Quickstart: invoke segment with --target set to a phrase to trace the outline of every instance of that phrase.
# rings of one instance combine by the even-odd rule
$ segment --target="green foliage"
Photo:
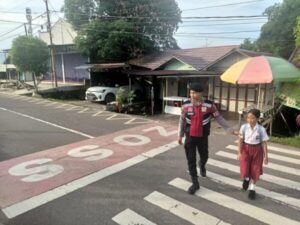
[[[106,0],[90,1],[87,3],[82,3],[78,0],[65,0],[65,11],[71,13],[67,18],[75,27],[79,27],[76,21],[76,11],[71,9],[77,4],[85,5],[81,7],[89,12],[89,20],[85,19],[79,21],[87,21],[84,25],[80,24],[81,28],[75,41],[78,48],[81,52],[89,56],[92,62],[112,62],[123,61],[140,56],[144,54],[169,48],[178,48],[176,41],[173,37],[174,32],[177,30],[181,12],[175,0]],[[93,16],[90,15],[93,11]]]
[[[64,2],[64,6],[62,10],[64,11],[66,19],[72,24],[75,30],[79,30],[82,25],[86,24],[90,21],[94,14],[95,1],[91,0],[83,0],[85,1],[79,0],[65,0]]]
[[[297,18],[297,24],[294,31],[296,44],[297,47],[300,47],[300,16],[298,17]]]
[[[127,101],[129,106],[132,106],[134,102],[136,95],[134,90],[133,90],[129,91],[129,92],[127,96]]]
[[[50,54],[49,55],[49,50],[46,43],[37,38],[26,36],[21,36],[13,40],[12,49],[10,53],[11,59],[13,64],[15,64],[19,71],[24,72],[31,72],[38,76],[48,71],[48,66]]]
[[[257,50],[256,42],[250,42],[252,41],[248,38],[246,39],[245,39],[243,43],[242,43],[240,47],[243,49],[254,51],[258,51]]]
[[[85,90],[83,89],[79,90],[75,90],[67,91],[66,90],[62,91],[48,92],[40,92],[39,94],[44,98],[56,99],[65,100],[84,100],[85,98]]]
[[[120,104],[124,104],[126,102],[127,98],[125,89],[121,88],[119,88],[116,94],[116,101],[120,103]]]
[[[262,27],[260,36],[256,43],[258,51],[270,52],[281,57],[288,58],[295,47],[295,40],[293,34],[294,29],[296,25],[296,19],[300,14],[300,1],[290,0],[284,0],[282,4],[276,4],[266,9],[264,13],[268,16],[268,22]]]
[[[296,136],[294,137],[283,138],[277,137],[271,137],[270,141],[276,143],[284,145],[292,146],[295,147],[300,148],[300,136]]]

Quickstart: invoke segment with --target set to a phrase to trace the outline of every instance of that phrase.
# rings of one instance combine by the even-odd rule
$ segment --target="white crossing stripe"
[[[121,225],[156,225],[156,224],[141,216],[135,212],[129,209],[126,209],[114,217],[113,216],[112,220]]]
[[[300,176],[300,170],[295,168],[284,166],[277,164],[273,164],[275,163],[268,162],[268,164],[266,165],[264,165],[264,167],[279,171],[285,173],[294,175],[299,176]],[[231,159],[237,159],[237,154],[230,153],[222,151],[220,151],[216,153],[216,155]]]
[[[260,178],[262,180],[264,180],[268,182],[274,183],[278,185],[286,187],[300,191],[300,186],[299,182],[294,181],[283,178],[282,178],[264,173]],[[209,159],[207,163],[207,164],[212,165],[216,167],[231,171],[237,173],[241,172],[240,171],[240,168],[231,164],[222,162],[222,161],[211,159]]]
[[[274,154],[270,153],[268,153],[268,158],[270,158],[282,161],[296,164],[300,165],[300,160],[298,159],[288,157]],[[237,152],[238,147],[233,145],[230,145],[225,148],[232,150],[236,150]]]
[[[296,221],[279,215],[264,209],[260,208],[225,195],[208,189],[203,187],[194,194],[207,200],[215,203],[219,205],[235,211],[242,214],[246,215],[267,224],[278,225],[288,224],[289,225],[299,225],[299,221]],[[173,186],[186,191],[191,184],[191,183],[187,181],[180,178],[176,178],[168,183]]]
[[[282,153],[289,154],[297,156],[300,156],[300,151],[298,151],[287,149],[276,147],[268,144],[268,150],[270,150]],[[229,145],[227,147],[231,146],[230,147],[235,146],[233,145]],[[234,142],[238,143],[238,139],[237,141]]]
[[[173,214],[193,224],[202,225],[225,225],[225,224],[229,225],[229,223],[226,223],[221,220],[206,213],[196,209],[192,207],[174,199],[168,196],[156,191],[154,191],[149,195],[144,198],[147,201],[153,204],[158,206],[163,209],[167,210]]]
[[[293,198],[283,194],[271,191],[258,186],[256,186],[256,189],[259,194],[267,197],[275,201],[287,206],[292,207],[298,210],[300,210],[300,199]],[[233,187],[241,188],[242,186],[242,181],[240,181],[227,177],[208,171],[207,172],[207,177],[212,180],[216,182],[222,183],[228,185],[235,186]]]

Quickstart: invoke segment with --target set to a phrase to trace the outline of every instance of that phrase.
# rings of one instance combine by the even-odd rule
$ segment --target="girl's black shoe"
[[[246,191],[248,189],[249,185],[250,179],[248,180],[244,180],[243,183],[242,187],[244,191],[245,190]]]
[[[255,200],[256,194],[255,190],[250,190],[248,196],[249,199],[251,200]]]

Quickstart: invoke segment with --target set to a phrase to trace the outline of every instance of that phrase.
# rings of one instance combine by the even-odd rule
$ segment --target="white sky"
[[[181,48],[189,48],[220,45],[237,44],[242,43],[244,38],[252,38],[252,40],[258,38],[260,28],[267,19],[260,18],[249,20],[235,20],[221,19],[210,21],[207,19],[182,19],[183,23],[182,22],[175,36],[178,44]],[[45,31],[46,17],[39,15],[45,13],[46,9],[44,0],[0,0],[0,51],[11,47],[13,39],[20,35],[24,35],[25,31],[23,23],[27,22],[25,11],[26,7],[31,8],[32,14],[32,18],[39,17],[32,21],[33,33],[35,36],[44,24],[44,31]],[[182,11],[182,17],[228,16],[238,16],[261,15],[266,8],[276,3],[281,3],[283,0],[177,0],[179,6]],[[65,0],[49,0],[49,10],[59,11]],[[51,13],[51,21],[54,22],[60,17],[64,15],[60,13]],[[210,7],[212,6],[220,6],[218,7]],[[238,3],[245,3],[243,4],[236,4]]]

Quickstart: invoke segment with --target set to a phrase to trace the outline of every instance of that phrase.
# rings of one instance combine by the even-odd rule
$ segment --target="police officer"
[[[192,180],[192,185],[188,188],[188,193],[193,194],[197,191],[200,187],[197,174],[196,165],[196,151],[198,150],[200,156],[199,165],[200,169],[200,173],[202,177],[206,177],[206,170],[205,166],[208,159],[208,137],[210,133],[210,121],[213,116],[216,120],[225,130],[230,131],[235,134],[233,130],[228,124],[226,120],[221,116],[216,107],[211,101],[207,100],[203,100],[203,86],[199,83],[192,83],[190,86],[190,100],[184,103],[182,107],[182,111],[179,122],[178,143],[182,145],[182,139],[185,135],[184,147],[188,165],[189,172]]]

